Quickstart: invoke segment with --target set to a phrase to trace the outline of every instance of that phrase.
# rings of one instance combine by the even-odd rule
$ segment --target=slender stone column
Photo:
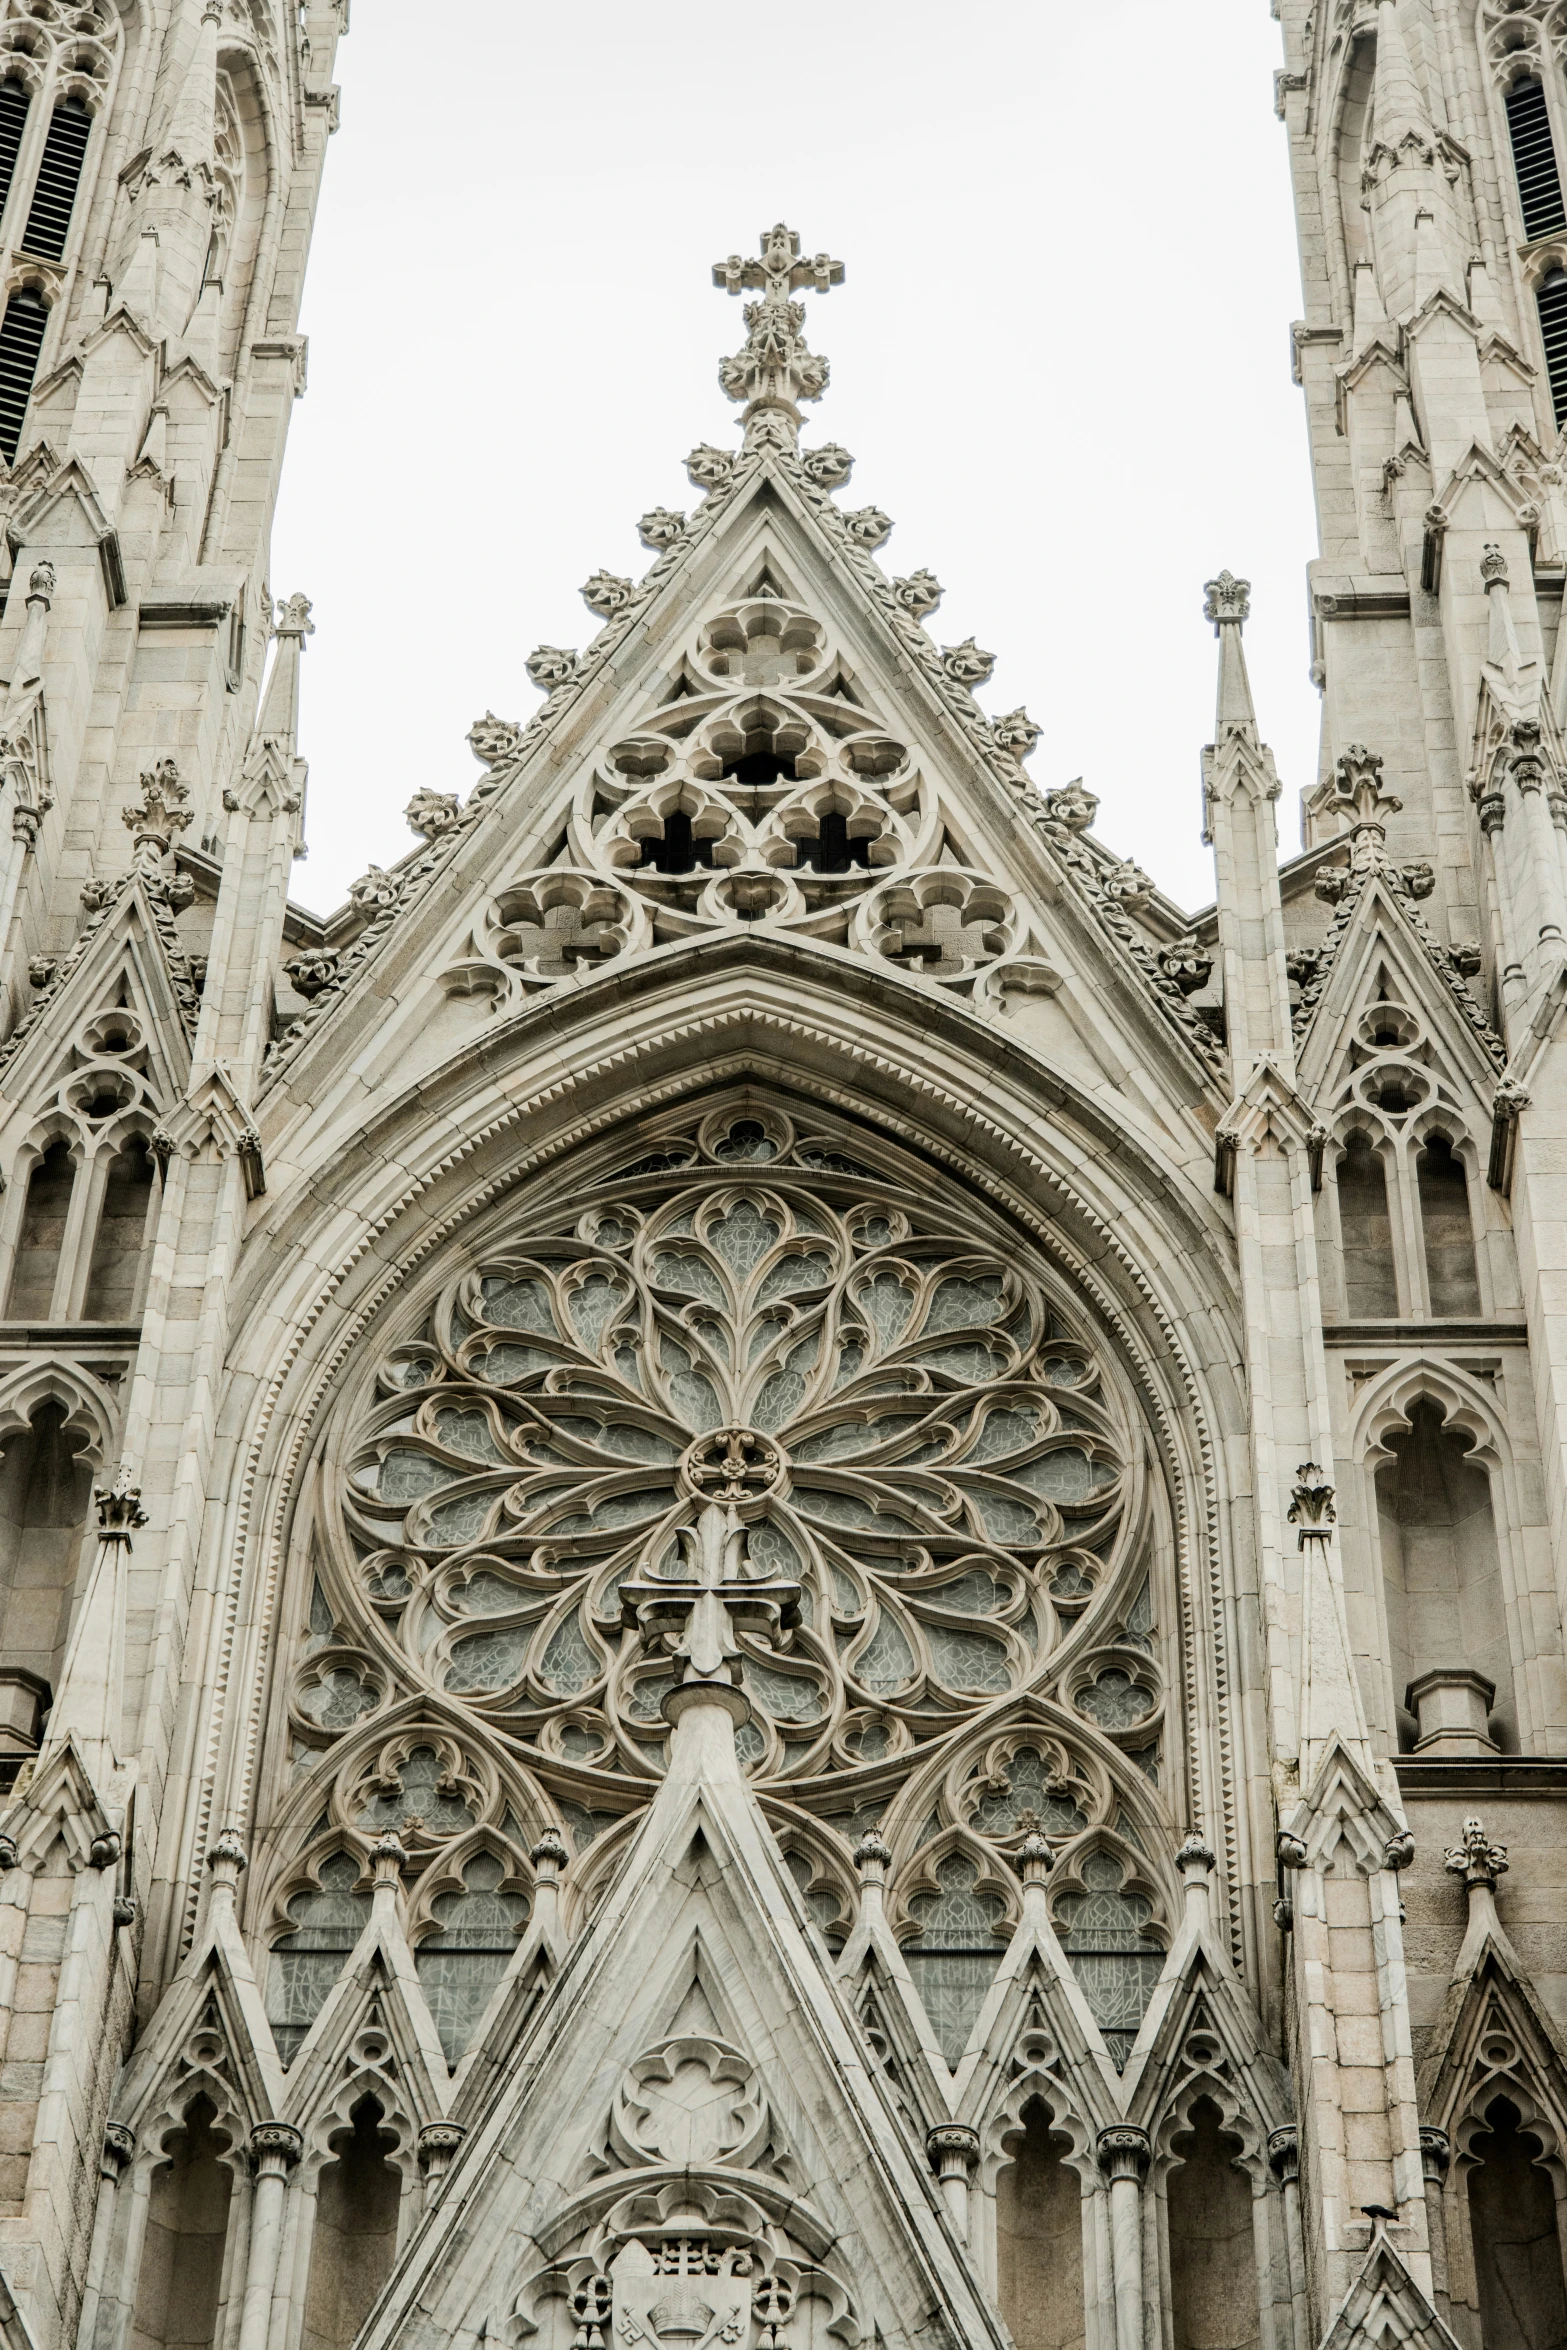
[[[927,2135],[927,2150],[937,2171],[942,2192],[959,2236],[967,2242],[969,2223],[969,2181],[978,2162],[980,2151],[978,2133],[971,2125],[948,2122],[932,2128]]]
[[[1142,2184],[1150,2161],[1150,2142],[1145,2129],[1124,2125],[1100,2131],[1097,2141],[1098,2164],[1109,2185],[1111,2246],[1115,2304],[1116,2350],[1143,2350]]]
[[[1309,2350],[1311,2335],[1309,2315],[1309,2284],[1300,2209],[1299,2176],[1299,2135],[1296,2126],[1289,2123],[1270,2134],[1267,2147],[1269,2164],[1280,2183],[1289,2289],[1291,2294],[1294,2350]]]
[[[254,2170],[251,2210],[249,2255],[237,2350],[265,2350],[281,2245],[284,2205],[288,2175],[301,2158],[303,2147],[301,2132],[291,2124],[275,2121],[255,2125],[250,2134],[249,2149]]]
[[[100,2183],[82,2305],[78,2327],[78,2338],[83,2350],[92,2350],[113,2234],[118,2184],[134,2153],[134,2133],[124,2124],[111,2120],[106,2124],[99,2165]]]

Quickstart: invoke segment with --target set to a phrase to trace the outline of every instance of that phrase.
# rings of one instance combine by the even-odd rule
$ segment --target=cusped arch
[[[72,1445],[74,1456],[95,1475],[104,1474],[118,1447],[119,1408],[108,1389],[83,1364],[61,1356],[51,1355],[30,1361],[0,1379],[0,1457],[10,1443],[27,1434],[40,1407],[52,1401],[64,1410],[63,1434]]]
[[[1469,1439],[1469,1459],[1488,1469],[1512,1468],[1512,1451],[1506,1420],[1484,1381],[1450,1360],[1419,1354],[1407,1356],[1368,1382],[1356,1402],[1350,1425],[1350,1455],[1371,1470],[1392,1460],[1386,1439],[1411,1430],[1413,1408],[1424,1400],[1441,1407],[1445,1427]]]

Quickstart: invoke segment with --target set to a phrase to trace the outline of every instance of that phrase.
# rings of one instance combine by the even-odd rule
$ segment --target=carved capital
[[[117,2180],[133,2157],[135,2149],[135,2133],[128,2125],[111,2119],[105,2125],[100,2161],[100,2175],[107,2180]]]
[[[1101,2174],[1111,2183],[1123,2180],[1141,2182],[1148,2168],[1151,2150],[1148,2132],[1130,2124],[1100,2130],[1096,2142],[1096,2152]]]
[[[420,2165],[426,2172],[438,2175],[446,2170],[460,2149],[467,2135],[466,2126],[454,2122],[440,2121],[424,2124],[418,2133],[417,2154]]]
[[[1451,2163],[1451,2144],[1447,2131],[1433,2125],[1420,2125],[1419,2140],[1423,2176],[1428,2183],[1439,2183],[1445,2178]]]
[[[970,2125],[959,2123],[946,2123],[935,2126],[927,2132],[926,2147],[933,2166],[942,2179],[958,2178],[966,2181],[978,2163],[980,2148],[978,2131]]]
[[[1267,2139],[1267,2153],[1270,2167],[1283,2185],[1299,2180],[1299,2152],[1298,2129],[1293,2123],[1274,2130]]]
[[[282,2176],[297,2165],[303,2154],[303,2134],[292,2124],[275,2120],[255,2124],[250,2131],[248,2150],[253,2168],[258,2175]]]

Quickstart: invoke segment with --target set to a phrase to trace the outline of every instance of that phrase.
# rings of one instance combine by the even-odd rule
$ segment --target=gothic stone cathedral
[[[1244,581],[1210,582],[1219,700],[1201,786],[1218,902],[1189,916],[1097,835],[1092,793],[1030,781],[1039,726],[979,709],[991,657],[931,633],[939,582],[882,568],[889,518],[849,502],[850,455],[801,425],[828,382],[805,319],[844,271],[780,225],[714,275],[743,305],[737,445],[691,452],[692,509],[646,513],[642,578],[590,577],[591,641],[527,659],[540,707],[471,731],[481,781],[411,801],[412,848],[323,922],[289,902],[307,775],[297,736],[309,604],[271,596],[268,529],[305,352],[296,319],[347,0],[0,0],[0,793],[0,2350],[1519,2350],[1567,2342],[1567,0],[1279,0],[1306,295],[1296,333],[1324,549],[1309,582],[1324,745],[1298,855],[1278,856],[1279,783],[1247,687]]]

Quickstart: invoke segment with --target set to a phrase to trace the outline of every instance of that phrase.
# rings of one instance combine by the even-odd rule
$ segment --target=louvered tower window
[[[0,210],[4,205],[11,188],[30,103],[29,92],[17,80],[7,80],[0,84]]]
[[[1537,306],[1555,419],[1558,428],[1567,423],[1567,273],[1558,268],[1550,273],[1537,290]]]
[[[8,465],[13,464],[34,380],[48,317],[48,306],[33,288],[21,288],[10,297],[0,327],[0,451]]]
[[[1530,242],[1561,229],[1567,222],[1544,87],[1538,79],[1527,79],[1514,85],[1505,100],[1516,177],[1526,239]]]
[[[55,261],[62,260],[93,117],[77,100],[67,99],[55,108],[47,135],[23,241],[25,251]]]

